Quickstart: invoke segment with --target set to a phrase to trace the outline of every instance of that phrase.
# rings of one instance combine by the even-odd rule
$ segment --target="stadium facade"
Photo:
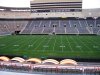
[[[4,42],[0,42],[1,49],[0,60],[0,70],[6,70],[24,72],[34,73],[35,72],[44,72],[59,73],[63,73],[65,74],[70,73],[80,74],[80,73],[84,74],[88,74],[92,73],[96,74],[100,74],[100,63],[99,65],[100,59],[100,54],[99,56],[100,50],[100,44],[99,40],[100,34],[100,9],[82,9],[82,0],[35,0],[30,2],[30,8],[4,7],[0,6],[0,35],[4,36],[0,36],[0,40],[2,41],[3,40]],[[68,35],[87,35],[88,34],[88,39],[83,37],[81,40],[78,40],[79,36],[78,37],[76,41],[71,37],[72,38],[63,38],[63,36],[66,37]],[[50,45],[52,46],[52,44],[57,45],[57,49],[53,47],[51,47],[53,50],[52,52],[51,48],[49,52],[48,46],[49,48],[49,44],[48,44],[51,40],[52,38],[53,42]],[[25,35],[25,36],[19,39],[23,40],[26,37],[26,33],[28,37],[28,35],[32,34],[32,36],[28,38],[25,39],[24,42],[17,39],[21,35]],[[37,42],[38,46],[35,48],[33,46],[32,41],[35,43],[34,41],[37,39],[41,41],[41,42]],[[16,51],[19,49],[24,49],[30,49],[32,52],[29,53],[21,51]],[[81,56],[79,58],[78,56],[77,50],[75,56],[73,49],[76,49],[81,50],[80,52],[79,50]],[[45,44],[41,47],[41,51],[38,48],[44,39],[48,39],[43,43]],[[84,61],[86,62],[76,62],[80,59],[83,60],[82,57],[87,60]],[[65,48],[67,50],[69,49],[70,56],[68,57],[68,52],[66,51],[64,52]],[[73,58],[71,57],[78,58],[77,61],[68,58]],[[40,59],[33,57],[32,59],[32,56],[36,56],[41,57]],[[90,56],[84,56],[86,52]],[[12,49],[14,49],[14,51],[12,50],[11,53],[8,50]],[[14,42],[15,38],[19,42]],[[91,59],[92,63],[88,61],[86,61],[90,59]],[[78,44],[79,42],[83,45],[84,46],[82,46]],[[30,47],[34,48],[33,50],[32,51],[29,47]],[[22,47],[18,47],[23,44],[25,43]],[[6,41],[7,37],[10,40]],[[55,52],[60,49],[62,50],[58,51],[57,51],[58,53]],[[59,55],[60,56],[52,55],[55,54]],[[46,59],[45,58],[45,57],[49,57],[50,58]],[[14,43],[13,47],[10,46]],[[5,35],[11,35],[6,37]],[[12,38],[14,34],[15,35],[14,38]],[[93,39],[90,42],[90,38]],[[28,44],[28,48],[26,48],[26,46]],[[94,46],[91,49],[90,46]],[[44,50],[48,48],[48,52],[46,50]],[[15,54],[19,55],[21,56],[16,56]],[[68,49],[67,47],[66,43],[67,45],[68,43]],[[38,56],[39,52],[41,52],[43,52],[39,54]],[[25,53],[27,55],[22,55]],[[52,59],[53,56],[57,56],[53,58]],[[60,60],[55,60],[55,59],[59,59]],[[74,42],[75,47],[73,45]],[[91,45],[87,45],[87,43],[89,44]],[[11,54],[12,52],[13,54],[12,56]],[[42,57],[42,53],[44,54]],[[22,56],[23,58],[19,57]],[[94,38],[95,35],[96,38]],[[37,36],[40,35],[42,36]],[[54,36],[49,36],[52,35]],[[89,36],[94,36],[90,37]],[[57,44],[56,42],[57,39]],[[86,41],[88,40],[89,42]],[[10,47],[11,47],[11,48],[7,48]],[[87,48],[82,48],[85,47]],[[35,51],[36,50],[37,50],[39,51]],[[62,58],[63,60],[60,59]]]
[[[17,8],[5,7],[1,7],[0,10],[0,14],[1,12],[0,16],[1,22],[2,20],[1,24],[5,24],[3,28],[5,29],[4,33],[10,33],[10,34],[15,32],[15,34],[18,30],[18,34],[20,32],[22,34],[53,34],[51,33],[58,34],[98,34],[99,36],[100,32],[100,29],[99,31],[100,25],[100,19],[99,17],[100,13],[95,13],[100,11],[99,9],[82,9],[81,4],[81,2],[79,2],[79,4],[81,8],[71,8],[71,9],[64,7],[67,9],[63,9],[64,10],[68,10],[63,12],[62,9],[61,9],[59,10],[58,8],[56,9],[60,11],[57,11],[53,12],[52,10],[57,10],[54,8],[50,9],[49,10],[49,12],[47,11],[48,12],[44,11],[47,10],[49,9],[45,9],[46,10],[42,9],[43,10],[38,9],[37,8],[33,10],[33,4],[31,3],[32,8]],[[7,27],[7,26],[9,27],[13,25],[16,28],[8,30]],[[11,24],[10,26],[6,24],[9,18],[9,23]],[[32,21],[32,19],[38,19],[38,21]],[[76,2],[75,5],[77,5]],[[32,12],[35,11],[37,12]],[[55,20],[54,22],[52,21]],[[43,4],[42,6],[44,6]],[[20,21],[21,19],[21,23]],[[12,22],[13,20],[13,24]],[[29,22],[30,20],[30,24]],[[69,2],[68,3],[69,5]],[[79,10],[76,10],[77,9]],[[72,10],[74,11],[71,11]],[[47,20],[49,21],[46,21]]]

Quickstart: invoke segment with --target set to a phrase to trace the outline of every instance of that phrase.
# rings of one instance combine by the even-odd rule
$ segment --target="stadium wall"
[[[96,18],[100,16],[100,8],[98,9],[83,9],[82,12],[83,16],[84,14],[84,17],[95,17]]]
[[[36,18],[59,18],[60,17],[61,18],[74,17],[84,18],[89,17],[95,17],[96,18],[100,16],[100,10],[98,9],[82,9],[82,12],[77,12],[79,11],[75,12],[46,12],[38,13],[40,12],[34,13],[33,13],[30,11],[28,11],[32,9],[27,9],[27,10],[20,8],[19,9],[13,8],[14,9],[10,8],[11,9],[7,10],[8,8],[5,10],[0,10],[0,18],[3,19],[1,18],[10,19],[8,18],[13,19],[23,19]],[[0,9],[4,9],[5,8],[1,8],[0,6]],[[10,11],[12,10],[17,10],[15,11]]]
[[[2,19],[3,18],[7,19],[12,18],[14,19],[23,18],[21,19],[26,18],[30,18],[31,16],[30,17],[30,12],[26,12],[25,10],[25,12],[21,11],[17,11],[11,12],[13,11],[0,11],[0,18]]]
[[[15,19],[18,18],[16,19],[20,18],[22,19],[27,18],[25,19],[30,18],[55,18],[53,17],[57,18],[60,17],[61,18],[74,17],[86,18],[87,17],[99,17],[100,15],[99,11],[97,10],[98,11],[92,10],[84,10],[81,12],[53,12],[45,13],[47,12],[41,13],[33,13],[25,11],[26,12],[20,12],[22,11],[18,12],[4,11],[0,11],[0,16],[1,20],[3,18],[11,18]]]

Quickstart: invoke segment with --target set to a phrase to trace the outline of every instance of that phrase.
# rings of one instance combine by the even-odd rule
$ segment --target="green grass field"
[[[68,58],[66,57],[77,58],[95,58],[100,59],[100,36],[86,36],[70,35],[18,35],[14,36],[0,36],[0,54],[9,55],[21,55],[29,57],[36,57],[40,58],[45,57],[45,58],[50,57],[64,57]]]

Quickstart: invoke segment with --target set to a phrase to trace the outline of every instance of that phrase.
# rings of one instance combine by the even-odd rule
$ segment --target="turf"
[[[64,57],[68,58],[66,57],[77,58],[93,58],[100,59],[100,36],[82,36],[76,35],[78,36],[66,35],[18,35],[14,36],[0,36],[0,54],[9,55],[20,55],[30,57],[36,57],[40,58],[45,57],[43,58],[52,57]]]

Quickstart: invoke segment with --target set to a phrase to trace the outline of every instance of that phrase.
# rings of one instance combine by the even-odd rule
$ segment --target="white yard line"
[[[79,46],[78,42],[75,41],[76,40],[71,37],[72,39],[78,47],[78,44]],[[83,51],[81,47],[80,46],[79,48],[82,53]]]
[[[25,40],[23,41],[23,39],[19,40],[19,43],[20,41],[23,41],[23,42],[20,43],[21,45],[28,45],[28,44],[25,44]],[[32,40],[29,40],[29,42]],[[38,40],[35,40],[35,41],[38,41]],[[19,47],[22,47],[19,45]],[[31,44],[32,46],[33,44]],[[18,42],[18,41],[17,42]],[[25,48],[24,48],[25,49]],[[27,48],[26,49],[27,49]]]
[[[84,42],[79,39],[80,42],[87,48],[92,52],[93,52],[90,47],[87,46]]]
[[[93,39],[91,40],[91,38],[89,37],[90,39],[89,40],[90,40],[90,42],[86,41],[92,45],[94,46],[98,46],[99,49],[99,46],[98,45],[100,44],[98,42],[93,41]],[[94,43],[96,43],[94,44]],[[95,44],[97,44],[95,45]],[[91,42],[92,41],[92,42]]]
[[[53,51],[54,51],[56,42],[56,36],[55,39],[53,47]]]
[[[23,39],[17,41],[16,40],[12,46],[17,45],[19,45],[19,49],[20,47],[20,45],[18,44],[14,44],[21,41]],[[6,44],[2,45],[4,44],[1,45],[6,47],[5,48],[10,47],[8,45],[6,46]],[[10,40],[6,42],[9,44],[10,46]],[[21,42],[20,44],[22,44]]]
[[[32,41],[35,42],[28,45],[29,44],[25,44],[27,45],[31,47],[31,46],[34,47],[34,44],[41,39],[43,39],[45,37],[44,36],[40,37],[41,38],[34,40],[36,41]],[[34,38],[36,38],[35,36]],[[31,41],[31,40],[30,39],[30,41]],[[24,42],[23,43],[24,45]]]
[[[66,39],[72,52],[73,52],[73,50],[69,41],[67,37],[66,38]]]
[[[34,44],[38,41],[43,38],[43,36],[38,39],[34,39],[35,40],[34,43],[30,43],[29,45],[33,45],[34,47]],[[30,40],[29,40],[29,42],[34,42]],[[36,36],[34,36],[34,38],[38,37]]]
[[[44,45],[46,46],[50,47],[48,45],[52,38],[53,37],[48,36],[50,37],[46,44]],[[45,51],[46,47],[45,48],[44,46],[43,51]]]
[[[37,47],[34,48],[34,50],[35,50],[40,47],[40,46],[45,39],[46,39],[48,38],[43,38],[42,41],[41,40]]]
[[[62,51],[63,53],[63,46],[62,37],[61,35],[61,41]]]

